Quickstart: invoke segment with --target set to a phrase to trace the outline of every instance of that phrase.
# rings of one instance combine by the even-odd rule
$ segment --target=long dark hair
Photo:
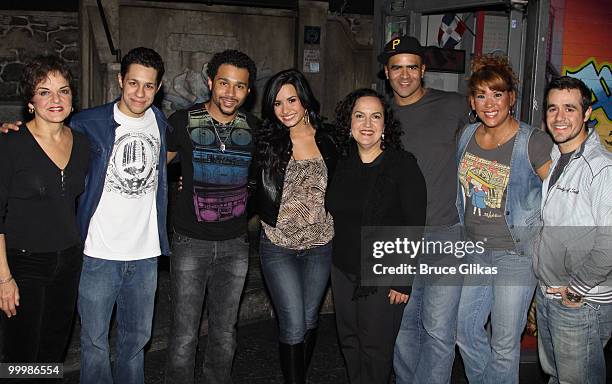
[[[262,105],[262,113],[263,121],[261,127],[256,136],[256,157],[259,166],[276,170],[287,164],[281,164],[283,158],[282,154],[288,151],[291,143],[289,133],[289,129],[280,122],[277,118],[274,111],[274,104],[278,93],[283,85],[290,84],[294,86],[298,97],[302,105],[307,111],[308,117],[311,125],[315,130],[320,128],[321,124],[321,120],[319,115],[320,105],[313,93],[308,82],[302,73],[294,69],[289,69],[280,72],[273,76],[266,84],[263,96]]]
[[[391,148],[398,149],[403,148],[400,138],[402,132],[400,123],[395,119],[392,111],[390,105],[382,95],[376,91],[369,88],[361,88],[351,92],[342,100],[337,105],[335,110],[336,116],[335,124],[336,131],[335,135],[337,139],[339,148],[342,154],[346,155],[353,142],[350,136],[352,113],[357,100],[363,97],[374,97],[379,99],[384,110],[384,138],[381,143],[383,149]]]

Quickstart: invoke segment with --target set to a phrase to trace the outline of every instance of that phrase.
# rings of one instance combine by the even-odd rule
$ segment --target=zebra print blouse
[[[326,211],[324,205],[327,180],[327,170],[324,161],[321,157],[313,159],[295,160],[291,157],[287,166],[277,223],[276,227],[272,227],[262,222],[265,233],[273,244],[290,249],[308,249],[327,244],[334,236],[333,219],[330,213]]]

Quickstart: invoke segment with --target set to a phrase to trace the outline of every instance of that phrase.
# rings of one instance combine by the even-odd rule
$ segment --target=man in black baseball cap
[[[386,44],[382,52],[378,57],[378,61],[385,66],[385,74],[393,90],[395,103],[399,106],[403,106],[411,104],[419,100],[425,93],[425,89],[420,85],[425,72],[425,65],[423,62],[423,57],[424,49],[416,38],[405,35],[393,39]]]
[[[419,56],[423,58],[424,49],[421,45],[419,41],[414,37],[404,35],[406,36],[397,37],[389,41],[385,46],[382,53],[378,56],[378,60],[381,64],[386,65],[390,57],[394,55],[404,53],[409,54],[413,54]]]
[[[466,97],[454,92],[447,92],[423,87],[423,78],[425,74],[424,48],[416,38],[405,35],[391,39],[377,58],[384,67],[385,74],[393,91],[393,101],[392,106],[395,116],[401,124],[404,133],[401,137],[404,148],[415,155],[426,182],[428,195],[426,241],[459,241],[459,220],[456,207],[457,168],[455,164],[455,133],[467,122],[468,106]],[[461,291],[461,282],[432,284],[426,281],[426,277],[416,276],[409,301],[405,308],[394,351],[394,367],[397,384],[414,383],[449,384],[453,365],[456,337],[457,312]],[[433,262],[437,255],[427,254],[426,263]],[[441,256],[442,263],[448,260]]]

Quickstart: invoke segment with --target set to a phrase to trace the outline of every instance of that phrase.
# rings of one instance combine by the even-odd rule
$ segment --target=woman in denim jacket
[[[468,81],[470,104],[478,119],[476,123],[466,126],[459,139],[458,154],[458,185],[457,206],[460,219],[470,240],[482,242],[485,252],[470,256],[470,263],[481,265],[488,274],[466,274],[459,306],[457,340],[465,365],[466,374],[470,383],[518,383],[518,375],[520,352],[520,337],[526,322],[527,313],[536,285],[536,280],[532,268],[532,250],[534,237],[540,224],[541,181],[548,174],[552,141],[544,132],[516,120],[513,111],[517,96],[517,80],[506,57],[485,56],[476,58],[472,64],[472,75]],[[491,338],[484,328],[490,315]]]

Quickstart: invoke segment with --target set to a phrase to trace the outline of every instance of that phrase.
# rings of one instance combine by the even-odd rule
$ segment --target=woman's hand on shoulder
[[[401,293],[392,289],[390,289],[388,295],[390,304],[394,304],[407,303],[409,298],[409,295]]]
[[[9,318],[17,314],[16,308],[19,306],[19,290],[16,283],[14,279],[11,279],[10,281],[0,284],[0,308]]]
[[[0,132],[4,133],[8,133],[10,129],[11,130],[14,131],[18,131],[20,126],[24,123],[21,121],[15,121],[13,122],[3,122],[0,126]]]

